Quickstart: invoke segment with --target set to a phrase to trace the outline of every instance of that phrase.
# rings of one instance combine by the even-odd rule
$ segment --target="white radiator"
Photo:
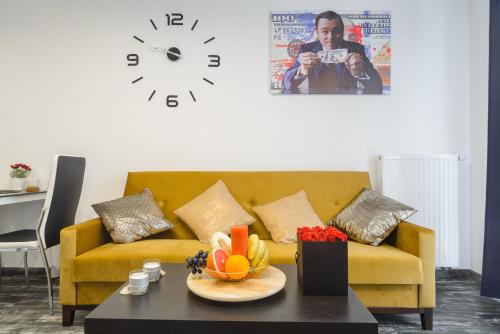
[[[381,192],[385,195],[413,207],[419,211],[409,219],[409,221],[434,230],[436,239],[436,267],[457,267],[459,263],[459,228],[458,205],[458,165],[459,157],[455,155],[425,155],[423,156],[379,156],[379,169]]]

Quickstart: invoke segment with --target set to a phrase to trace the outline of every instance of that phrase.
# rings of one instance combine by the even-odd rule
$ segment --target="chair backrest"
[[[74,224],[76,212],[79,202],[83,183],[85,167],[85,158],[76,156],[56,155],[52,165],[45,203],[43,208],[44,213],[38,227],[40,234],[40,238],[45,248],[49,248],[60,243],[60,229]]]

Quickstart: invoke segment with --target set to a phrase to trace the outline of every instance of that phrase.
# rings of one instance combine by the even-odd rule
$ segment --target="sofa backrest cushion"
[[[157,234],[153,238],[197,239],[194,234],[185,223],[174,214],[174,210],[187,203],[207,189],[219,180],[223,180],[234,197],[247,212],[255,218],[256,222],[249,226],[249,233],[257,233],[261,239],[272,239],[262,222],[253,211],[252,207],[268,203],[297,192],[304,189],[313,208],[324,223],[343,207],[359,192],[364,188],[370,188],[370,180],[367,172],[308,171],[235,172],[201,171],[192,172],[162,171],[160,172],[129,172],[124,195],[129,195],[143,191],[145,187],[150,189],[167,219],[175,224],[173,229]]]

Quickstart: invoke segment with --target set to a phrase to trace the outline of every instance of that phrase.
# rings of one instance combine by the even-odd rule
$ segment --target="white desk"
[[[44,200],[46,197],[46,191],[41,191],[37,192],[22,192],[6,194],[0,194],[0,206],[5,205],[17,203],[28,202],[40,200]]]

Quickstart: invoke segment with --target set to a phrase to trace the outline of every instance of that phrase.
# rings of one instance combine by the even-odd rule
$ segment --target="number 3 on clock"
[[[218,55],[208,55],[210,63],[209,63],[208,67],[219,67],[220,65],[220,56]]]

